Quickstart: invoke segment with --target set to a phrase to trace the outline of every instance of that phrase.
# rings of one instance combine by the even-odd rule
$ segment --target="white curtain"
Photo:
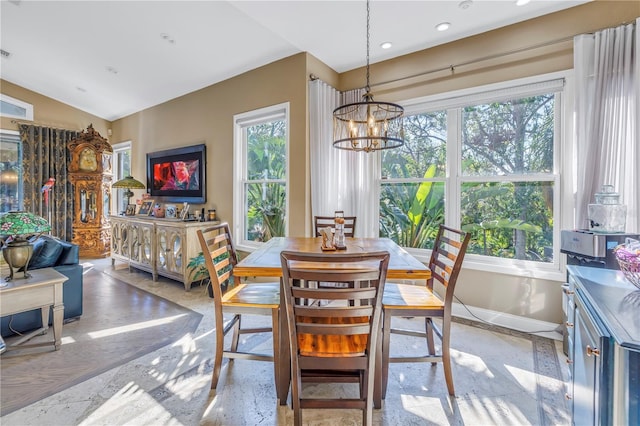
[[[332,125],[332,112],[338,106],[340,94],[337,90],[320,80],[309,81],[309,115],[310,137],[310,162],[311,184],[311,207],[313,216],[331,216],[335,210],[339,210],[338,205],[338,199],[340,189],[339,176],[333,173],[333,164],[338,161],[336,150],[332,147],[331,142],[333,134]]]
[[[357,217],[355,236],[370,237],[377,236],[377,198],[378,153],[370,154],[340,150],[333,147],[333,110],[341,104],[361,101],[364,90],[358,89],[341,94],[329,85],[319,80],[309,82],[310,161],[311,183],[312,216],[332,216],[336,210],[343,210],[345,215]]]
[[[603,184],[612,184],[621,195],[621,202],[627,205],[627,232],[640,232],[640,149],[639,145],[640,77],[638,36],[635,30],[640,18],[635,23],[604,30],[592,34],[576,36],[574,40],[574,63],[576,82],[576,101],[575,106],[577,159],[576,228],[588,228],[587,205],[594,202],[593,194],[600,191]]]

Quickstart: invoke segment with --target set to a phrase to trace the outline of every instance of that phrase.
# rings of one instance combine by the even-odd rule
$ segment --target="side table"
[[[49,327],[49,308],[53,308],[53,323],[54,341],[32,345],[37,346],[53,343],[56,351],[60,349],[61,343],[64,310],[63,299],[63,283],[69,278],[52,268],[44,268],[29,271],[31,278],[16,278],[8,282],[1,280],[6,286],[0,288],[0,316],[5,316],[35,309],[41,309],[43,327],[24,336],[7,348],[22,344],[39,334],[45,334]]]

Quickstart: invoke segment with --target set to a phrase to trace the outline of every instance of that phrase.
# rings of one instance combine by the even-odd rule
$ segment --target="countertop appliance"
[[[567,254],[567,265],[587,266],[600,268],[613,269],[620,269],[614,254],[613,250],[616,246],[625,242],[626,238],[640,239],[640,234],[614,233],[603,233],[586,230],[561,230],[561,242],[560,249],[561,253]]]

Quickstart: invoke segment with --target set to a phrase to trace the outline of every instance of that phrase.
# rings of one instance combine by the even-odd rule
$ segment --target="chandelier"
[[[343,105],[337,108],[333,112],[334,133],[333,144],[335,148],[352,151],[360,151],[369,152],[400,147],[404,144],[404,133],[402,116],[404,111],[403,107],[394,103],[374,101],[370,88],[369,46],[370,42],[370,13],[369,0],[366,1],[367,18],[367,28],[366,84],[363,101]]]

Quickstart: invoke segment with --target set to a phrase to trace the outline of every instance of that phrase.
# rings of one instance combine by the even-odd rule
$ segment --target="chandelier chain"
[[[370,53],[369,55],[370,49],[370,7],[369,0],[367,0],[366,5],[367,14],[366,29],[366,51],[367,49],[366,56],[366,93],[370,93],[370,70],[369,72],[370,67],[369,62],[370,64]]]
[[[396,148],[404,145],[403,114],[404,110],[402,106],[388,102],[375,102],[370,88],[370,0],[366,0],[366,81],[365,92],[362,96],[362,101],[345,104],[336,108],[333,112],[334,131],[333,146],[338,149],[360,152],[372,152]]]

